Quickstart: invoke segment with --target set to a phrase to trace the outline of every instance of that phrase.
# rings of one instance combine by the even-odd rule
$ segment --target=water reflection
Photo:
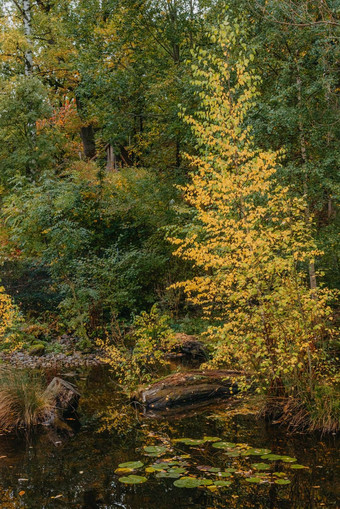
[[[97,433],[103,422],[99,418],[110,406],[119,414],[125,408],[107,371],[95,370],[82,375],[77,378],[83,395],[80,410],[82,428],[71,436],[62,432],[47,430],[29,438],[0,436],[0,509],[24,508],[29,509],[59,508],[100,509],[122,508],[126,509],[243,508],[275,509],[328,508],[337,507],[337,457],[334,436],[321,439],[316,436],[290,435],[261,421],[256,421],[252,415],[235,416],[230,419],[223,419],[215,407],[207,407],[189,415],[182,415],[180,419],[135,419],[129,435],[125,436],[114,430]],[[142,446],[150,433],[171,437],[185,436],[201,438],[203,434],[216,435],[233,442],[245,442],[258,447],[267,447],[276,452],[296,457],[299,463],[310,466],[309,471],[296,471],[289,477],[293,480],[289,486],[266,485],[246,485],[242,479],[235,479],[231,488],[214,494],[202,489],[181,489],[174,487],[172,479],[152,479],[143,485],[127,486],[120,483],[114,471],[119,463],[140,458]],[[210,452],[193,451],[192,454],[203,455],[202,461],[216,461],[218,451]]]

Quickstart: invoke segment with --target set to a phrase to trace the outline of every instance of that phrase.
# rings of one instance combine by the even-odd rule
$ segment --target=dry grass
[[[43,422],[50,416],[53,409],[53,400],[52,395],[46,392],[42,379],[37,375],[20,370],[16,370],[7,368],[0,368],[0,431],[10,431],[22,428],[26,429],[30,429]]]

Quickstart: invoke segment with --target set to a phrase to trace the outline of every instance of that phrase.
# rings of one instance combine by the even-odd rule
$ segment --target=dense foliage
[[[164,369],[162,354],[171,344],[171,331],[203,332],[214,364],[226,366],[237,364],[253,374],[261,391],[289,398],[315,409],[317,398],[332,401],[338,352],[336,289],[340,289],[339,216],[339,9],[333,1],[231,0],[227,6],[220,0],[42,0],[1,0],[0,35],[0,235],[2,348],[10,346],[27,348],[36,340],[56,346],[62,333],[75,338],[79,348],[88,349],[103,343],[122,378],[149,380],[153,372]],[[332,406],[332,423],[337,420]],[[154,324],[150,333],[148,319]]]

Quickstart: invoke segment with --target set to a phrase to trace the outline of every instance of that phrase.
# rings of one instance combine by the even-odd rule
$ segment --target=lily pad
[[[166,452],[167,451],[167,447],[158,445],[159,446],[144,446],[144,450],[147,455],[152,456],[160,456]]]
[[[196,488],[203,484],[201,484],[201,480],[196,478],[190,477],[183,477],[173,482],[174,486],[181,488]]]
[[[205,443],[205,440],[203,439],[182,438],[178,439],[172,440],[177,443],[183,443],[186,445],[194,446],[197,445],[201,445]]]
[[[117,468],[114,472],[115,474],[122,475],[128,474],[133,472],[135,470],[131,468]]]
[[[258,456],[270,454],[271,452],[271,450],[267,449],[251,448],[242,452],[241,455],[243,456],[258,455]]]
[[[132,475],[128,475],[130,476],[119,478],[119,481],[126,484],[139,484],[143,483],[147,481],[147,478],[142,476]]]
[[[221,477],[225,478],[230,477],[231,477],[231,473],[227,471],[222,471],[218,473],[218,476]]]
[[[288,479],[277,479],[273,482],[275,482],[275,484],[281,485],[285,485],[290,484],[291,481]]]
[[[168,473],[174,473],[181,474],[186,472],[186,469],[182,467],[175,467],[170,469],[169,468]]]
[[[140,461],[130,461],[132,462],[127,462],[119,464],[118,467],[124,469],[126,468],[134,470],[140,468],[144,466],[144,463]]]
[[[293,457],[287,456],[281,456],[281,461],[285,462],[286,463],[293,463],[297,461],[297,459]]]
[[[232,483],[231,481],[219,480],[215,481],[214,480],[214,485],[220,487],[226,487],[231,485]]]
[[[246,481],[249,483],[258,483],[262,482],[262,478],[254,476],[246,478]]]
[[[261,456],[261,459],[273,461],[277,461],[282,459],[281,455],[271,454],[265,454]]]
[[[239,457],[240,455],[240,451],[229,451],[228,453],[227,451],[227,456],[230,457]]]
[[[208,436],[204,436],[203,439],[206,442],[219,442],[221,439],[218,437]]]
[[[251,466],[257,470],[266,470],[270,468],[270,464],[266,463],[255,463],[251,465]]]
[[[157,478],[171,478],[175,479],[180,477],[181,475],[180,473],[172,472],[158,472],[156,475]]]
[[[200,486],[208,486],[213,485],[213,481],[210,479],[199,479],[200,481]]]
[[[237,471],[237,469],[232,467],[229,467],[224,470],[227,472],[233,473]]]
[[[306,469],[309,467],[300,464],[294,463],[296,464],[292,464],[291,467],[293,469]]]
[[[235,443],[220,441],[222,442],[216,442],[212,444],[213,447],[219,449],[231,449],[235,447],[236,445]]]
[[[162,462],[160,463],[155,463],[150,466],[155,470],[161,470],[170,468],[170,465],[167,463]]]

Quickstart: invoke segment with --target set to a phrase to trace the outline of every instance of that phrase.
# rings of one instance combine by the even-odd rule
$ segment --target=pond
[[[253,414],[230,412],[233,406],[206,406],[186,415],[155,418],[144,418],[128,407],[119,395],[107,369],[97,368],[87,372],[62,374],[67,379],[77,383],[83,395],[79,410],[81,425],[71,433],[64,430],[54,431],[48,429],[29,437],[0,436],[0,509],[23,508],[33,509],[52,508],[106,508],[144,509],[221,508],[336,508],[339,494],[339,465],[337,461],[337,438],[333,436],[294,434],[255,418]],[[138,462],[130,468],[123,465],[123,472],[115,472],[120,465],[130,461]],[[127,484],[133,481],[148,480],[139,484]]]

